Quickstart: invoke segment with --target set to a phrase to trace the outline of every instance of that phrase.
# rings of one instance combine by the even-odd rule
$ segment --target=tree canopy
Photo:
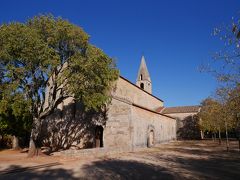
[[[222,49],[216,52],[213,56],[210,62],[210,66],[203,66],[203,70],[212,73],[216,78],[219,83],[219,85],[213,98],[208,98],[202,101],[202,107],[200,115],[202,119],[202,129],[214,132],[219,131],[223,131],[228,129],[233,130],[239,129],[240,125],[240,118],[238,117],[240,113],[240,54],[240,21],[239,16],[232,19],[231,23],[218,28],[215,28],[213,34],[214,36],[218,37],[223,44]]]
[[[211,73],[216,77],[218,81],[226,85],[231,86],[235,86],[240,83],[240,17],[236,15],[229,24],[225,24],[222,26],[218,27],[214,29],[213,34],[214,36],[219,38],[220,42],[223,44],[222,48],[214,53],[213,52],[212,59],[213,61],[210,62],[208,66],[203,66],[203,71],[206,71]]]
[[[3,107],[9,103],[13,107],[13,112],[20,113],[17,102],[21,104],[26,103],[29,111],[34,120],[32,135],[34,140],[38,138],[39,124],[40,120],[53,111],[61,101],[70,96],[74,97],[77,100],[82,102],[86,110],[92,109],[99,110],[111,100],[110,91],[113,86],[113,82],[118,78],[118,71],[115,66],[113,59],[109,58],[103,51],[94,46],[89,43],[89,36],[84,32],[82,28],[67,21],[59,17],[56,18],[51,15],[41,15],[33,18],[24,23],[14,22],[7,24],[0,25],[0,58],[1,92],[2,96],[1,103]],[[8,97],[18,98],[18,101],[11,101]],[[46,102],[48,106],[45,108]]]

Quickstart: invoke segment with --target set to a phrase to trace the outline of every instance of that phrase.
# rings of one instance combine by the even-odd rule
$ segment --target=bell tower
[[[136,85],[142,89],[146,91],[151,94],[152,94],[152,85],[150,77],[146,64],[144,56],[142,56],[141,61],[140,68],[139,66],[138,76],[136,81]]]

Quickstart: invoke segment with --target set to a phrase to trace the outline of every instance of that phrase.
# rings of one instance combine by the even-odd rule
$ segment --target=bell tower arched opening
[[[145,91],[146,91],[151,94],[152,92],[152,87],[151,80],[147,67],[144,56],[142,56],[141,61],[136,82],[136,85]]]

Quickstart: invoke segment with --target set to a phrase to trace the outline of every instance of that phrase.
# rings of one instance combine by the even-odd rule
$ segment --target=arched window
[[[144,83],[141,83],[140,86],[141,89],[144,89]]]
[[[140,78],[140,80],[143,80],[142,75],[141,73]]]

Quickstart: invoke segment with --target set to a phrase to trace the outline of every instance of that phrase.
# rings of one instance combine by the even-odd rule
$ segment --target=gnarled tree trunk
[[[12,148],[13,150],[17,150],[20,149],[19,142],[19,138],[17,136],[13,135],[12,140]]]
[[[41,154],[41,147],[38,147],[36,142],[34,141],[32,137],[30,139],[29,148],[28,157],[32,157],[37,156]]]
[[[41,154],[41,140],[39,139],[41,131],[41,124],[40,119],[36,118],[34,118],[32,131],[31,132],[30,140],[29,144],[29,148],[28,157],[30,157],[37,156]]]

